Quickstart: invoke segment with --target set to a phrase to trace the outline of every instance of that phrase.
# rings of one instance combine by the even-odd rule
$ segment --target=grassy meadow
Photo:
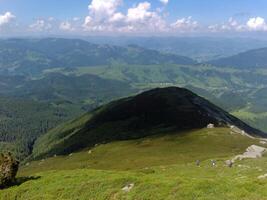
[[[20,169],[18,177],[19,182],[16,186],[0,191],[0,199],[6,200],[21,199],[33,200],[37,199],[52,200],[56,199],[63,200],[91,200],[122,199],[155,200],[160,199],[187,200],[199,199],[208,200],[223,199],[262,200],[267,199],[267,179],[260,179],[256,177],[267,173],[267,157],[251,160],[238,161],[232,168],[228,168],[224,162],[236,155],[243,153],[248,146],[254,144],[263,146],[258,139],[252,139],[232,132],[227,128],[197,130],[181,134],[160,135],[143,139],[109,143],[111,144],[100,144],[91,150],[87,149],[81,152],[74,153],[67,156],[59,156],[29,163]],[[132,182],[134,186],[128,193],[121,189]],[[218,161],[216,167],[211,167],[211,159]],[[199,168],[195,163],[196,159],[201,161]]]

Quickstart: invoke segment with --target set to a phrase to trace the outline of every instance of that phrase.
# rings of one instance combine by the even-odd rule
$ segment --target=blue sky
[[[39,0],[0,0],[0,34],[23,34],[27,35],[36,34],[100,34],[113,34],[117,33],[126,34],[166,34],[203,33],[222,33],[237,32],[241,33],[246,32],[267,32],[267,0],[137,0]]]

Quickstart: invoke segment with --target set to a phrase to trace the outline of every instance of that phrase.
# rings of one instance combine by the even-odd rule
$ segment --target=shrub
[[[0,157],[0,188],[4,188],[10,186],[13,182],[14,184],[15,179],[18,169],[19,165],[19,161],[16,160],[11,154],[12,153],[8,153],[6,154],[1,154]]]

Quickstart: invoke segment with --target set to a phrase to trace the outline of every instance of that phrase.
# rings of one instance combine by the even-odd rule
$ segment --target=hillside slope
[[[188,90],[175,87],[156,89],[142,93],[136,96],[115,101],[101,107],[90,113],[86,114],[80,118],[62,125],[52,130],[42,137],[35,143],[33,151],[32,158],[39,158],[49,156],[56,154],[67,154],[87,147],[91,147],[96,144],[110,142],[116,140],[125,140],[141,138],[172,130],[179,131],[197,129],[205,127],[210,123],[220,126],[226,126],[233,125],[243,130],[252,135],[256,135],[266,137],[265,133],[252,128],[243,122],[224,111],[211,103]]]
[[[248,51],[229,57],[223,58],[209,62],[212,64],[216,66],[231,67],[238,68],[242,68],[246,69],[246,68],[250,69],[257,68],[266,68],[267,66],[267,48],[260,48],[262,49],[257,49]]]
[[[45,39],[18,39],[0,40],[0,72],[16,74],[39,74],[42,70],[60,67],[71,68],[86,66],[92,66],[107,65],[113,62],[120,62],[130,64],[143,64],[147,65],[152,64],[162,64],[166,63],[181,64],[195,64],[195,61],[189,58],[172,54],[164,54],[154,50],[150,50],[136,46],[121,47],[108,45],[100,45],[92,44],[83,40],[73,39],[66,39],[49,38]]]
[[[38,199],[51,200],[71,200],[75,199],[84,200],[92,199],[103,200],[132,200],[136,199],[145,200],[190,200],[194,199],[207,200],[222,200],[226,199],[245,200],[266,200],[267,179],[256,178],[266,173],[267,163],[266,156],[259,159],[238,161],[231,169],[225,165],[225,161],[236,155],[244,152],[247,147],[253,144],[262,145],[259,139],[255,139],[233,132],[228,128],[216,128],[181,132],[171,132],[161,135],[135,140],[114,142],[107,144],[103,144],[93,148],[90,152],[84,151],[65,156],[59,156],[32,162],[20,169],[18,182],[16,186],[0,191],[0,200],[34,200]],[[129,184],[134,184],[133,188],[128,192],[121,190]],[[211,159],[216,160],[216,168],[211,165]],[[196,166],[195,160],[200,160],[200,166]]]

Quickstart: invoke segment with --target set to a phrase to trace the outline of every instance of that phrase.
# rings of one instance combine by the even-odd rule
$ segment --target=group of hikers
[[[228,160],[224,163],[230,168],[232,168],[234,163],[232,162],[234,161]],[[212,167],[216,167],[217,165],[217,164],[216,160],[211,160],[211,165]],[[200,160],[196,160],[196,166],[200,166],[201,162]]]

